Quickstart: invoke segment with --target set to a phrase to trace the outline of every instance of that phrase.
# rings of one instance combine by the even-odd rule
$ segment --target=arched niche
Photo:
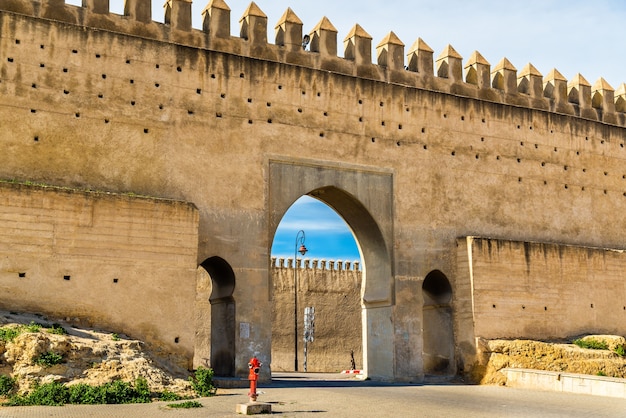
[[[451,301],[452,297],[452,288],[445,274],[438,270],[433,270],[426,276],[422,285],[423,305],[423,358],[425,375],[454,375],[456,371],[454,364],[454,340]]]
[[[236,330],[235,323],[235,301],[233,297],[235,286],[235,275],[230,265],[222,258],[215,256],[203,261],[200,266],[205,269],[211,279],[212,289],[209,300],[211,308],[210,320],[211,324],[210,340],[210,365],[216,376],[235,376],[235,334]]]

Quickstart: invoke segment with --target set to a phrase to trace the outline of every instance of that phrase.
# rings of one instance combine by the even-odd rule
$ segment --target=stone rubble
[[[18,379],[20,393],[27,392],[34,382],[46,383],[55,381],[70,384],[82,383],[95,386],[116,380],[121,380],[132,383],[139,377],[145,378],[152,392],[161,392],[165,390],[184,396],[195,396],[187,379],[189,372],[154,356],[141,341],[100,331],[76,328],[61,324],[68,334],[62,335],[50,333],[51,321],[37,316],[0,313],[0,327],[16,327],[33,323],[44,325],[39,332],[23,332],[10,342],[0,341],[0,374],[9,375]],[[53,352],[63,357],[63,363],[47,367],[37,364],[36,360],[42,353]]]
[[[594,375],[601,375],[620,378],[626,378],[626,357],[618,355],[614,351],[619,344],[626,349],[626,339],[620,336],[591,335],[581,338],[607,342],[610,350],[585,349],[569,343],[553,343],[528,340],[489,340],[479,339],[478,345],[480,349],[480,363],[473,378],[482,384],[497,384],[504,385],[507,377],[499,370],[509,367]]]

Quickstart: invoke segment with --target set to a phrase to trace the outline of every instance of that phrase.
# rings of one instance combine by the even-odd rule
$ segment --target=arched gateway
[[[269,226],[270,236],[268,242],[272,242],[274,233],[282,217],[291,204],[301,196],[307,194],[321,200],[339,213],[354,232],[360,247],[363,259],[362,315],[363,333],[363,362],[364,370],[368,377],[382,380],[394,378],[392,307],[393,303],[392,255],[390,245],[392,236],[393,180],[390,172],[369,170],[363,167],[340,166],[304,161],[300,163],[270,161],[269,197]]]

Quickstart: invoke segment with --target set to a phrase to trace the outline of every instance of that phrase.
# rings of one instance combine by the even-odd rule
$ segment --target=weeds
[[[78,404],[114,404],[137,403],[147,403],[151,402],[150,391],[147,382],[145,378],[138,378],[133,385],[120,380],[108,383],[98,386],[92,386],[84,384],[78,384],[70,386],[55,382],[38,385],[27,395],[16,395],[11,397],[4,405],[11,406],[47,405],[54,406],[63,405],[67,403]]]
[[[620,346],[617,346],[614,352],[618,355],[622,357],[626,356],[626,350],[624,346],[622,345],[618,345]]]
[[[4,375],[0,375],[0,396],[6,396],[10,394],[14,388],[15,386],[15,379],[9,376]]]
[[[43,326],[43,325],[36,323],[33,321],[31,321],[30,324],[26,325],[23,326],[22,329],[24,332],[32,333],[36,333],[40,331]]]
[[[573,345],[574,344],[582,348],[591,349],[607,350],[609,348],[608,347],[607,343],[593,339],[589,339],[585,340],[581,339],[577,339],[573,341]]]
[[[67,332],[61,325],[54,323],[48,330],[48,332],[52,334],[62,335],[66,335],[68,333]]]
[[[5,342],[10,342],[18,336],[21,332],[19,328],[20,327],[4,327],[0,328],[0,340],[7,341]]]
[[[35,364],[45,367],[50,367],[59,364],[63,362],[63,356],[59,354],[50,351],[42,354],[35,360]]]
[[[165,390],[159,394],[159,399],[163,401],[178,401],[183,399],[183,397],[175,393],[168,390]]]
[[[174,404],[168,404],[167,406],[171,408],[186,408],[184,409],[193,408],[200,408],[204,406],[200,403],[196,401],[185,401],[185,402]]]
[[[31,321],[30,324],[26,325],[0,327],[0,340],[9,342],[13,341],[16,337],[25,332],[32,333],[36,333],[40,331],[43,325]]]
[[[192,377],[190,375],[189,380],[197,395],[202,397],[215,395],[217,388],[213,384],[213,379],[214,371],[210,368],[205,368],[200,366],[196,371]]]
[[[18,395],[11,397],[5,405],[10,406],[24,406],[37,405],[58,406],[63,405],[68,402],[69,396],[66,385],[56,382],[40,385],[36,385],[30,393],[26,395]]]

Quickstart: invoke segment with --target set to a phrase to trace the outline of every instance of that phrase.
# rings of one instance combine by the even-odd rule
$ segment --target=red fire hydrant
[[[250,382],[250,391],[248,395],[251,402],[256,402],[258,396],[256,391],[257,385],[258,377],[262,363],[255,357],[250,359],[248,365],[250,369],[248,379]]]

